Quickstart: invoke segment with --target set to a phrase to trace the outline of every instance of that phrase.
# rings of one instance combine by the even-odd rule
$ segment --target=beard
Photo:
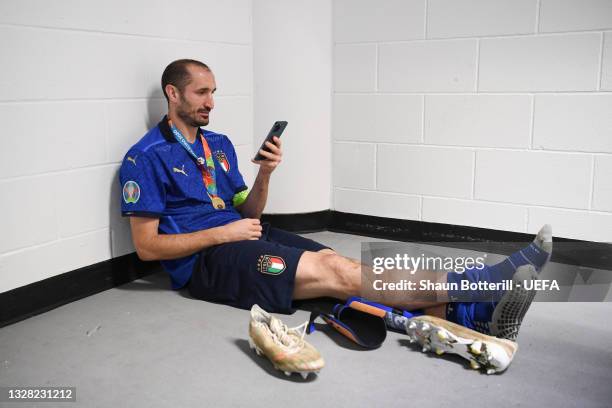
[[[192,108],[186,100],[180,94],[180,104],[176,110],[177,115],[183,120],[185,124],[195,127],[207,126],[209,123],[209,118],[200,118],[200,113],[209,113],[211,110],[203,109],[196,109]]]

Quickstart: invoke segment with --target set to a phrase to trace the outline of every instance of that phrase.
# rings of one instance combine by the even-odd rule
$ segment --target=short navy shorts
[[[262,235],[259,240],[247,240],[227,243],[204,249],[200,253],[187,287],[190,294],[195,298],[245,309],[250,309],[255,303],[270,312],[291,313],[295,276],[299,260],[304,251],[316,252],[328,247],[317,242],[283,230],[271,227],[268,223],[262,223]]]

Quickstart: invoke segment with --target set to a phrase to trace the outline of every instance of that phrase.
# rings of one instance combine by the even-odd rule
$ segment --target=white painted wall
[[[551,223],[556,236],[612,243],[612,2],[608,0],[334,0],[333,207],[338,211],[533,233],[544,223]]]
[[[160,88],[161,72],[171,60],[187,57],[199,59],[209,64],[216,74],[219,90],[210,128],[227,133],[236,145],[246,179],[252,179],[248,157],[251,153],[253,128],[252,113],[252,0],[215,1],[211,0],[179,0],[171,2],[137,0],[129,1],[109,0],[104,2],[73,0],[4,0],[0,4],[0,116],[3,127],[0,155],[0,232],[0,293],[5,291],[133,251],[127,220],[121,218],[119,212],[120,190],[117,179],[118,168],[126,150],[160,119],[166,108]]]
[[[283,161],[272,176],[266,213],[302,213],[329,209],[331,204],[331,131],[332,43],[332,13],[331,0],[292,1],[280,0],[254,1],[253,16],[254,115],[253,157],[274,122],[286,119],[289,123],[283,135]]]
[[[7,0],[0,3],[0,120],[4,126],[0,156],[0,195],[0,293],[24,285],[133,251],[127,222],[119,216],[117,171],[124,153],[166,110],[159,86],[162,69],[175,58],[192,57],[208,63],[216,73],[219,90],[210,128],[228,134],[237,146],[241,170],[251,184],[255,167],[248,161],[275,120],[290,121],[284,137],[285,161],[273,176],[267,213],[297,213],[334,208],[338,210],[399,218],[533,232],[544,222],[552,222],[557,236],[612,242],[612,3],[607,0],[379,0],[319,0],[308,2],[272,0],[181,0],[170,3],[158,1],[81,1]]]

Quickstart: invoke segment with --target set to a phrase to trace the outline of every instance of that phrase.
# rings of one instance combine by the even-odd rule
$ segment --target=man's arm
[[[252,188],[249,192],[245,201],[240,205],[235,208],[245,217],[259,219],[265,207],[267,200],[269,183],[270,179],[270,174],[262,174],[261,169],[260,169],[254,183]]]
[[[131,216],[130,223],[133,241],[140,259],[146,261],[175,259],[193,254],[207,247],[223,243],[244,240],[257,240],[261,235],[261,228],[259,220],[247,218],[219,227],[212,228],[191,233],[175,234],[158,234],[159,218],[153,218]]]
[[[245,217],[259,219],[265,207],[267,200],[270,177],[275,168],[281,163],[282,158],[281,139],[275,136],[272,141],[275,143],[266,142],[266,146],[271,150],[269,152],[262,149],[258,151],[267,159],[258,161],[250,160],[260,166],[258,173],[252,188],[244,202],[235,208]]]

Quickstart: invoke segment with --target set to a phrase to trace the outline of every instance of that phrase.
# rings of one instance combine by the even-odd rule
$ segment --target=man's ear
[[[179,98],[178,95],[178,90],[175,86],[171,84],[167,84],[165,88],[166,94],[168,95],[168,99],[172,102],[177,102]]]

